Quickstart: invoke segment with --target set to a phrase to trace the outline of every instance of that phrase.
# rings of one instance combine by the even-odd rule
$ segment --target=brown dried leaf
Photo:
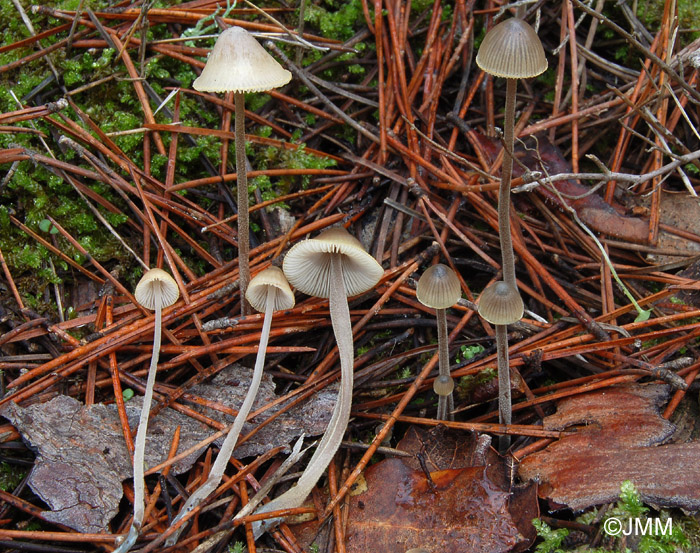
[[[574,435],[567,435],[544,450],[529,456],[520,463],[519,473],[522,479],[540,481],[539,493],[557,506],[565,506],[577,510],[616,500],[619,494],[620,484],[625,480],[631,480],[645,501],[656,505],[697,510],[700,506],[700,443],[658,445],[674,433],[674,425],[660,416],[659,407],[667,399],[668,387],[664,385],[645,385],[633,384],[580,395],[560,402],[557,413],[545,419],[545,428],[559,430],[585,424]]]
[[[484,457],[476,452],[478,435],[475,433],[452,430],[442,425],[428,428],[418,426],[411,426],[397,445],[397,449],[414,455],[423,454],[428,471],[465,468],[484,465]],[[490,447],[486,447],[487,463],[490,467],[500,465],[498,454]],[[418,471],[421,467],[417,457],[404,459],[404,464]]]
[[[533,537],[529,520],[538,516],[537,505],[533,486],[518,496],[517,507],[520,511],[520,517],[528,521],[524,535],[517,527],[510,512],[511,493],[488,479],[486,467],[475,467],[431,472],[432,485],[423,472],[411,469],[400,459],[388,459],[368,468],[365,474],[367,492],[351,497],[346,544],[346,553],[364,553],[378,551],[395,551],[400,552],[419,547],[446,553],[490,553],[520,551],[528,547]],[[519,501],[529,496],[529,501]]]

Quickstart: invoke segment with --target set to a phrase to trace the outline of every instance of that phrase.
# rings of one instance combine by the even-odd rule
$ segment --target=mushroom
[[[247,313],[245,294],[250,280],[249,257],[249,206],[245,149],[245,104],[244,93],[265,91],[283,86],[291,80],[291,73],[285,69],[265,50],[249,32],[237,25],[223,31],[218,38],[201,74],[193,83],[193,88],[198,91],[217,92],[233,92],[235,108],[235,136],[237,187],[239,270],[242,315]]]
[[[143,521],[145,510],[145,488],[144,465],[146,439],[149,415],[156,375],[161,341],[162,309],[174,304],[179,296],[179,290],[176,281],[165,270],[154,268],[146,272],[137,285],[134,295],[138,303],[146,309],[155,311],[153,348],[134,447],[133,467],[134,493],[134,516],[128,535],[115,551],[115,553],[125,553],[132,547],[138,537]]]
[[[476,57],[476,63],[484,71],[494,76],[506,78],[506,98],[504,124],[504,147],[498,205],[499,231],[503,261],[503,273],[505,281],[516,287],[515,279],[514,260],[509,219],[512,166],[512,156],[514,141],[514,119],[517,79],[534,77],[547,70],[547,62],[543,47],[534,29],[520,18],[511,18],[496,25],[487,33],[483,40]]]
[[[495,323],[498,358],[499,390],[499,419],[502,424],[510,424],[511,419],[510,380],[509,375],[507,333],[506,325],[517,321],[522,315],[522,301],[517,290],[509,214],[510,210],[510,193],[513,159],[515,102],[517,87],[517,79],[537,76],[547,69],[547,62],[542,45],[534,29],[518,17],[503,21],[492,28],[485,36],[476,57],[476,63],[484,71],[492,75],[506,78],[506,98],[504,122],[504,148],[498,204],[498,218],[503,276],[507,289],[497,282],[483,292],[479,305],[479,314],[487,320],[486,314],[497,308],[495,298],[519,296],[520,313],[516,319]],[[510,436],[504,435],[499,438],[499,448],[503,453],[509,445]],[[514,307],[510,312],[514,313],[518,309]],[[493,287],[499,290],[488,290]]]
[[[339,395],[328,426],[306,468],[294,486],[256,511],[260,513],[296,507],[302,504],[329,464],[340,444],[349,420],[353,386],[353,372],[354,354],[352,329],[347,298],[360,294],[375,286],[383,274],[382,266],[363,249],[362,245],[342,227],[326,229],[317,238],[305,240],[293,246],[286,255],[283,264],[283,270],[290,284],[302,292],[315,297],[328,298],[332,326],[337,343],[341,369],[341,377]],[[256,536],[277,523],[279,518],[254,523],[253,529]]]
[[[510,376],[508,350],[507,325],[519,321],[522,317],[524,310],[522,299],[517,289],[505,281],[497,281],[486,287],[480,296],[478,304],[478,313],[487,321],[494,324],[496,337],[498,374],[499,406],[499,423],[506,425],[511,424],[512,418]],[[499,437],[499,449],[502,453],[506,451],[510,444],[510,436],[504,434]]]
[[[427,269],[419,279],[416,289],[416,297],[422,304],[435,309],[436,313],[438,331],[439,377],[434,381],[433,388],[438,397],[438,404],[437,419],[442,420],[454,420],[452,413],[454,406],[453,396],[454,382],[450,375],[446,309],[457,303],[461,296],[461,289],[458,277],[451,268],[443,264],[436,264]]]
[[[171,526],[178,522],[202,502],[218,487],[235,447],[240,433],[256,398],[263,372],[266,350],[269,338],[273,311],[291,309],[295,303],[294,296],[281,268],[270,266],[259,273],[250,281],[246,296],[253,309],[264,313],[263,325],[251,383],[243,402],[213,464],[207,479],[187,500],[176,517],[172,521]],[[183,525],[169,536],[165,543],[166,547],[174,545],[183,529]]]

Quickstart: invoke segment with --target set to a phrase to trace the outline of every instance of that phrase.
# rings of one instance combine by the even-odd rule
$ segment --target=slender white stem
[[[255,401],[263,373],[263,369],[270,332],[271,323],[275,300],[275,292],[268,292],[266,300],[265,310],[260,342],[250,386],[237,415],[221,447],[207,479],[188,499],[172,522],[171,526],[177,523],[200,504],[218,487],[236,445],[239,435]],[[165,546],[173,546],[184,528],[184,524],[165,541]]]
[[[330,295],[329,300],[330,316],[338,348],[341,368],[341,377],[339,395],[328,426],[316,450],[295,486],[257,510],[256,514],[300,506],[309,494],[327,468],[341,443],[349,420],[352,398],[354,353],[351,321],[343,279],[341,259],[337,256],[331,256]],[[269,519],[265,521],[253,523],[253,530],[256,538],[269,528],[278,523],[280,519]]]
[[[119,546],[114,553],[125,553],[130,550],[138,537],[143,521],[145,510],[145,482],[144,469],[146,440],[149,416],[156,376],[161,342],[161,334],[162,316],[161,303],[162,303],[160,286],[154,286],[155,306],[154,337],[152,355],[148,373],[147,380],[134,447],[134,466],[133,470],[134,492],[134,514],[132,524],[125,540]]]

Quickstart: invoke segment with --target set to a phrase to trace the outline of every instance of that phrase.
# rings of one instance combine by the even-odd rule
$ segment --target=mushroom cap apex
[[[213,92],[225,92],[232,91],[237,93],[260,92],[280,87],[288,83],[291,79],[291,73],[279,64],[248,31],[241,27],[236,26],[225,29],[218,37],[201,74],[193,83],[193,88],[198,91]]]
[[[165,271],[159,268],[152,268],[145,273],[140,280],[135,289],[134,296],[139,304],[146,309],[154,310],[158,307],[163,308],[174,304],[179,297],[179,289],[177,283],[171,275]],[[156,306],[156,297],[160,298],[160,303]],[[158,289],[160,294],[155,294]]]
[[[517,289],[504,281],[497,281],[488,286],[481,294],[478,301],[478,309],[479,315],[489,322],[496,325],[505,325],[514,323],[518,321],[522,318],[524,311],[524,307],[522,299]]]
[[[343,272],[344,285],[348,297],[359,295],[375,286],[384,272],[382,266],[368,253],[364,249],[360,242],[352,236],[342,227],[335,227],[323,231],[315,238],[302,241],[296,244],[287,252],[283,264],[283,271],[290,284],[302,292],[314,297],[329,298],[330,291],[331,256],[336,255],[340,256]]]
[[[435,309],[445,309],[450,307],[457,303],[461,296],[461,287],[459,279],[457,275],[449,266],[442,264],[437,264],[428,268],[421,276],[417,284],[416,291],[416,297],[422,304]]]
[[[256,274],[249,283],[246,292],[246,298],[253,308],[260,312],[264,312],[266,308],[267,297],[270,293],[274,294],[274,300],[273,311],[285,310],[294,307],[295,301],[294,295],[281,269],[275,266],[270,266]]]
[[[476,56],[476,63],[482,70],[497,77],[512,78],[529,78],[534,77],[544,72],[548,66],[543,46],[537,34],[531,26],[520,18],[510,18],[494,26],[485,36]]]

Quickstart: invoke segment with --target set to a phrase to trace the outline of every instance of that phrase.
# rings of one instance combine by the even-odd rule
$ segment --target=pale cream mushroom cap
[[[520,295],[517,289],[508,284],[504,281],[498,281],[488,286],[480,295],[478,303],[478,309],[479,315],[489,322],[496,325],[505,325],[514,323],[518,321],[522,318],[524,311],[524,306]]]
[[[179,291],[177,283],[171,275],[162,269],[154,268],[145,273],[137,285],[134,294],[136,299],[142,307],[151,310],[156,310],[156,289],[160,288],[160,307],[163,308],[174,304],[179,297]]]
[[[416,291],[417,298],[422,304],[435,309],[445,309],[454,305],[461,298],[461,288],[459,280],[456,274],[450,267],[443,264],[437,264],[428,268],[421,276],[417,284]]]
[[[520,18],[512,18],[501,22],[492,28],[484,38],[476,56],[476,63],[482,70],[497,77],[512,78],[531,78],[544,72],[548,65],[542,43],[533,28]]]
[[[249,32],[239,26],[233,26],[223,31],[218,38],[208,58],[205,66],[201,74],[193,83],[193,88],[198,91],[217,92],[226,92],[231,91],[240,93],[265,91],[283,86],[291,80],[291,73],[280,65]]]
[[[370,254],[366,252],[359,241],[352,236],[342,226],[325,230],[315,238],[302,241],[294,245],[286,255],[283,264],[283,270],[290,284],[302,292],[314,297],[329,298],[330,291],[331,255],[339,255],[341,259],[345,287],[348,297],[360,294],[375,286],[383,274],[383,268]]]
[[[274,294],[274,300],[273,311],[291,309],[295,304],[295,300],[294,295],[281,269],[274,266],[270,266],[257,274],[252,278],[246,291],[246,298],[252,307],[259,312],[264,312],[266,308],[267,297],[270,293]]]

